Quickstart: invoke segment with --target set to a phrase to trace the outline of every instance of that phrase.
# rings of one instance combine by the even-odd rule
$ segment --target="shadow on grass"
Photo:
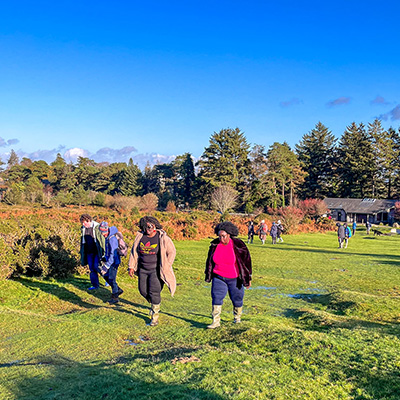
[[[49,281],[42,280],[42,281],[33,280],[30,278],[21,277],[13,279],[16,281],[33,290],[40,290],[44,292],[55,296],[61,300],[76,305],[77,307],[89,310],[107,307],[115,311],[128,314],[141,319],[147,324],[150,322],[149,310],[149,306],[132,302],[121,297],[119,303],[110,307],[108,304],[102,305],[93,304],[84,300],[75,293],[65,287]],[[110,296],[110,290],[102,287],[96,290],[90,291],[90,295],[106,303]],[[196,328],[204,328],[205,324],[189,318],[182,317],[178,315],[161,311],[161,315],[163,314],[189,323]],[[59,281],[63,284],[67,283],[72,285],[81,290],[85,290],[87,285],[87,280],[75,277],[67,280]],[[82,311],[78,309],[74,309],[58,315],[64,315],[71,314]],[[129,308],[123,307],[124,306],[129,306]]]
[[[13,280],[20,283],[30,289],[35,290],[40,290],[44,292],[55,296],[59,298],[60,300],[72,303],[82,308],[86,308],[91,309],[99,308],[100,306],[86,302],[79,296],[73,292],[62,286],[53,283],[48,281],[33,281],[31,278],[20,277]]]
[[[228,397],[222,397],[207,390],[196,389],[196,385],[203,379],[204,374],[195,373],[191,376],[185,377],[184,383],[164,383],[150,368],[130,369],[128,363],[134,360],[125,359],[123,365],[110,363],[106,364],[80,363],[56,355],[51,358],[46,358],[32,362],[27,361],[16,364],[1,366],[14,369],[13,376],[18,378],[8,381],[4,386],[10,394],[19,399],[54,399],[58,398],[87,400],[100,399],[114,400],[137,399],[198,399],[221,400]],[[156,364],[170,360],[161,354],[158,358],[148,361]],[[42,373],[31,373],[30,367],[44,372]]]

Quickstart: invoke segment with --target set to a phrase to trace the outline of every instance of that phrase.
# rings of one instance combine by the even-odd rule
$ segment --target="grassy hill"
[[[336,233],[284,236],[285,242],[274,246],[268,243],[263,247],[257,239],[250,247],[254,266],[252,287],[245,293],[243,324],[232,325],[232,305],[227,297],[223,308],[222,328],[208,331],[205,326],[211,322],[210,285],[204,282],[204,266],[209,240],[176,242],[177,254],[175,265],[178,287],[174,299],[164,288],[160,326],[149,327],[148,306],[138,293],[136,280],[130,278],[124,268],[119,271],[119,284],[125,291],[118,306],[109,306],[110,289],[103,287],[94,293],[85,291],[90,284],[87,275],[63,280],[41,280],[25,277],[0,282],[0,399],[318,399],[400,399],[400,253],[400,238],[367,236],[361,230],[350,240],[348,249],[337,249]]]

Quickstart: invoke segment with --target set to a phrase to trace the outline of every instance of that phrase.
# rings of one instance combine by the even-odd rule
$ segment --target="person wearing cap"
[[[244,294],[244,287],[251,287],[252,265],[250,253],[245,243],[241,240],[237,238],[239,231],[238,227],[229,221],[225,221],[218,224],[215,228],[215,234],[219,236],[211,242],[210,245],[206,262],[205,277],[205,282],[212,282],[211,290],[212,304],[212,316],[213,320],[212,324],[207,326],[208,329],[214,329],[220,327],[220,322],[223,302],[228,292],[233,306],[234,323],[240,323],[242,314]]]
[[[116,236],[118,230],[115,226],[109,227],[107,222],[103,221],[98,228],[105,239],[105,251],[100,270],[104,278],[112,288],[112,297],[108,302],[111,304],[115,304],[119,302],[119,296],[124,292],[118,285],[116,281],[117,274],[119,265],[120,265],[121,261],[118,251],[118,240]]]
[[[98,271],[99,263],[104,254],[105,246],[105,238],[100,232],[99,227],[99,223],[93,220],[89,214],[82,214],[80,217],[80,221],[82,225],[81,231],[80,252],[80,262],[82,266],[89,265],[91,286],[87,289],[89,290],[99,289],[99,280]]]
[[[277,239],[278,243],[279,241],[283,242],[283,238],[280,236],[282,235],[284,231],[283,226],[280,220],[278,220],[277,223]]]
[[[140,293],[151,305],[150,313],[151,317],[150,326],[156,326],[159,322],[159,316],[161,301],[161,292],[165,283],[173,297],[176,289],[176,279],[172,267],[176,254],[175,246],[156,218],[150,216],[146,216],[140,219],[139,224],[140,232],[137,233],[130,255],[128,272],[131,277],[138,276],[138,284]]]

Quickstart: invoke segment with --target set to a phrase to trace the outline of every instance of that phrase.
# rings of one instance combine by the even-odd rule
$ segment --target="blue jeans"
[[[94,254],[88,254],[86,255],[89,268],[90,272],[90,280],[93,287],[98,288],[99,286],[98,268],[99,264],[99,258],[97,253],[92,253]]]
[[[119,286],[117,284],[116,279],[119,265],[112,264],[109,269],[107,273],[103,276],[107,283],[111,286],[113,295],[117,295],[119,290]]]
[[[212,297],[212,305],[222,305],[225,297],[229,291],[229,296],[232,302],[234,307],[243,307],[244,290],[244,286],[242,284],[238,289],[238,278],[231,279],[222,277],[218,275],[214,275],[212,281],[211,295]]]

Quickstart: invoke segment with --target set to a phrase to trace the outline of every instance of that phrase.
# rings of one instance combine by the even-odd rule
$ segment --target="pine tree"
[[[371,196],[381,198],[391,198],[391,188],[394,175],[394,162],[397,157],[393,135],[389,132],[384,130],[379,119],[375,119],[373,123],[368,123],[368,134],[371,136],[373,152],[371,155],[371,163],[375,163],[375,167],[373,183],[373,192]]]
[[[122,195],[127,196],[139,196],[142,188],[142,181],[141,183],[142,174],[138,166],[134,164],[132,158],[130,158],[127,167],[121,171],[121,178],[119,187],[119,191]]]
[[[315,127],[309,133],[304,135],[299,143],[295,146],[298,157],[303,169],[307,174],[301,187],[301,193],[303,198],[321,198],[332,195],[333,189],[333,184],[334,162],[336,139],[329,129],[320,122],[318,122]]]
[[[267,153],[268,163],[268,173],[269,179],[272,184],[273,192],[273,207],[275,208],[279,205],[285,208],[286,204],[286,190],[288,187],[291,201],[293,201],[293,193],[294,189],[302,179],[302,172],[299,161],[295,153],[291,149],[289,145],[285,142],[282,144],[275,142],[270,147]],[[280,195],[278,198],[278,193],[280,190]]]
[[[10,154],[8,161],[7,162],[7,168],[10,168],[19,164],[19,158],[16,153],[12,148]]]
[[[219,132],[214,132],[209,141],[209,146],[206,147],[198,163],[200,170],[199,178],[204,182],[203,201],[209,203],[209,196],[213,188],[219,187],[223,184],[229,185],[242,194],[248,180],[249,172],[249,146],[243,132],[237,127],[236,129],[224,129]]]
[[[339,193],[342,197],[364,198],[373,196],[373,181],[376,168],[372,159],[373,155],[372,140],[366,131],[362,123],[358,126],[354,121],[345,131],[340,140],[338,148],[338,163]]]

